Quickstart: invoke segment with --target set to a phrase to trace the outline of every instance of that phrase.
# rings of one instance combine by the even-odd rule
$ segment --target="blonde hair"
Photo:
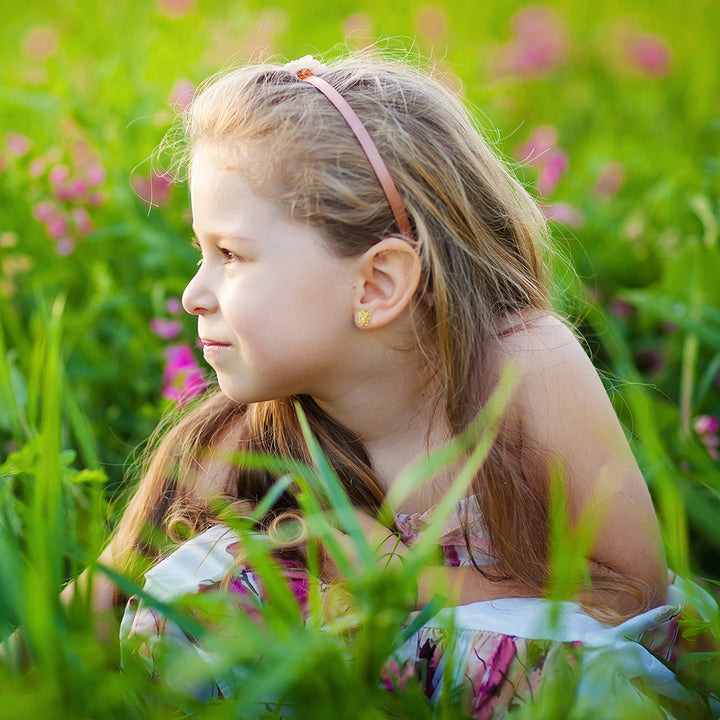
[[[394,180],[412,225],[414,246],[423,266],[421,284],[413,303],[418,345],[440,390],[439,405],[453,433],[461,433],[481,409],[498,381],[498,347],[503,334],[512,331],[507,318],[522,318],[528,310],[550,311],[544,257],[548,236],[544,217],[533,200],[485,142],[462,102],[447,88],[427,74],[403,64],[363,55],[343,58],[316,72],[341,93],[368,129]],[[244,174],[257,191],[280,205],[290,218],[317,228],[330,247],[341,256],[357,256],[398,229],[382,189],[355,136],[325,96],[278,65],[262,64],[237,68],[209,79],[185,115],[186,161],[191,169],[193,153],[205,145],[221,149],[230,165]],[[384,496],[360,439],[322,412],[310,397],[283,398],[242,406],[215,393],[203,401],[150,451],[142,483],[121,525],[116,539],[123,554],[136,544],[143,523],[165,524],[180,515],[194,532],[214,520],[191,503],[203,453],[236,425],[235,446],[307,461],[307,452],[292,403],[299,401],[314,431],[355,505],[377,510]],[[547,579],[548,529],[547,477],[550,465],[542,448],[529,447],[517,428],[506,420],[474,486],[498,561],[493,571],[477,568],[492,578],[512,578],[533,594],[541,595]],[[255,504],[273,482],[272,476],[238,467],[217,477],[217,492]],[[285,496],[280,506],[293,508],[293,497]],[[262,163],[251,161],[262,152]]]

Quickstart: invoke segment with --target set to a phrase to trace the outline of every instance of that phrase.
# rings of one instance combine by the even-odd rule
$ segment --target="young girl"
[[[255,508],[275,482],[273,474],[220,462],[221,451],[243,450],[309,461],[296,408],[298,403],[371,538],[388,536],[376,516],[401,471],[464,432],[492,396],[504,365],[513,365],[516,380],[490,450],[466,498],[459,503],[440,539],[444,564],[419,576],[417,609],[440,590],[455,606],[419,628],[392,660],[404,669],[424,663],[425,690],[436,699],[443,682],[443,634],[450,623],[457,633],[451,685],[466,685],[470,711],[477,717],[497,716],[532,685],[528,649],[533,640],[557,640],[599,648],[628,644],[626,678],[644,677],[655,689],[682,703],[689,697],[662,663],[635,641],[642,636],[659,647],[676,628],[680,607],[667,605],[668,577],[658,525],[648,492],[597,373],[571,330],[551,311],[546,284],[546,226],[537,205],[488,148],[457,98],[441,83],[406,66],[365,57],[348,57],[327,67],[308,57],[284,66],[266,64],[238,68],[207,83],[186,113],[188,161],[194,232],[202,259],[182,298],[186,311],[196,316],[204,354],[220,385],[157,442],[143,479],[103,560],[121,568],[135,552],[149,553],[146,528],[190,527],[194,536],[146,573],[145,592],[165,602],[233,577],[238,593],[259,593],[252,569],[233,562],[238,537],[212,515],[210,497],[221,496]],[[544,620],[549,601],[541,600],[548,582],[550,479],[559,474],[563,479],[570,527],[589,514],[599,523],[588,557],[589,580],[554,625]],[[393,507],[399,555],[415,542],[455,477],[449,469]],[[120,630],[125,643],[142,641],[150,664],[157,642],[184,639],[147,604],[131,599]],[[298,503],[290,490],[282,493],[272,512],[294,511]],[[302,589],[305,567],[288,561],[285,572]],[[219,697],[238,690],[218,680],[208,693]],[[516,683],[521,665],[528,672],[525,685]],[[105,587],[99,601],[110,603],[111,590]]]

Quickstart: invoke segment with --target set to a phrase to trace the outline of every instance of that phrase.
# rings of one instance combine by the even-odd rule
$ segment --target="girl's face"
[[[221,153],[212,148],[201,148],[193,157],[191,180],[193,226],[203,259],[183,295],[183,304],[188,313],[198,315],[198,333],[204,345],[204,357],[215,370],[222,392],[238,402],[254,402],[304,393],[322,400],[341,388],[343,359],[347,358],[355,331],[353,319],[353,258],[341,258],[332,253],[317,231],[284,218],[278,207],[254,193],[241,174],[223,162]]]

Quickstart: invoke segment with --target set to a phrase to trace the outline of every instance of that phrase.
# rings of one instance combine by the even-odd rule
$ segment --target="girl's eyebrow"
[[[251,239],[245,236],[232,234],[232,233],[225,234],[223,233],[208,232],[203,234],[209,243],[216,243],[225,240],[233,240],[251,242]],[[196,233],[193,237],[193,242],[199,246],[199,241]]]

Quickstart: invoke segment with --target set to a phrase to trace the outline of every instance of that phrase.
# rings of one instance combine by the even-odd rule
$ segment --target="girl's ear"
[[[401,238],[391,236],[377,243],[367,250],[359,259],[358,271],[359,275],[355,300],[355,323],[364,328],[383,327],[399,316],[408,305],[418,286],[421,273],[421,265],[420,260],[414,248]]]

